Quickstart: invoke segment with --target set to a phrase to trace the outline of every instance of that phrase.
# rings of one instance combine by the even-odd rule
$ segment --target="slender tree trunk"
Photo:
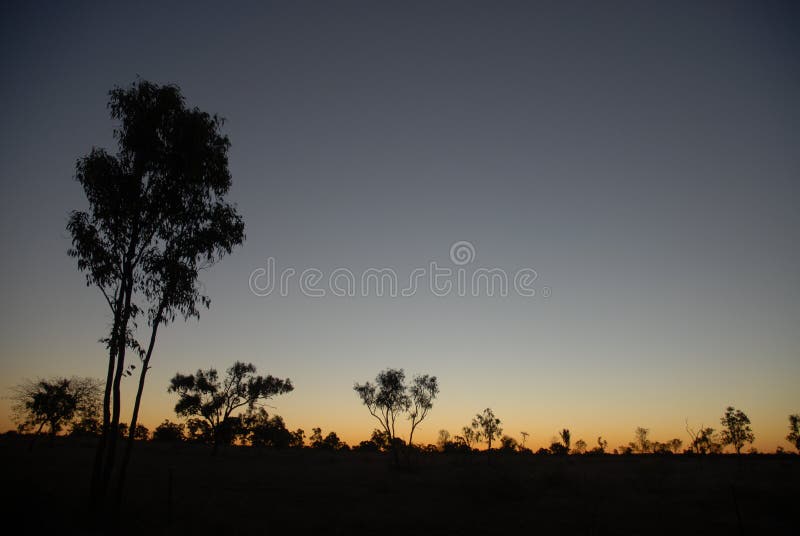
[[[121,506],[127,469],[135,439],[136,428],[138,423],[138,414],[140,407],[146,376],[153,350],[159,325],[160,325],[163,308],[163,304],[154,320],[151,332],[151,336],[146,355],[143,361],[132,415],[128,437],[120,467],[118,477],[116,496],[117,508]]]
[[[117,356],[113,386],[113,406],[107,447],[108,451],[103,471],[101,486],[100,490],[101,496],[105,496],[107,491],[116,460],[116,449],[119,433],[119,418],[121,411],[121,382],[124,369],[127,344],[127,327],[131,314],[131,302],[133,290],[133,283],[132,268],[128,262],[125,272],[125,300],[119,332],[120,337]]]
[[[111,395],[119,336],[118,335],[121,321],[121,309],[123,301],[123,294],[121,291],[116,302],[116,310],[114,314],[114,320],[109,347],[108,367],[103,402],[103,422],[100,437],[97,444],[93,466],[91,485],[91,495],[90,499],[93,511],[98,508],[102,498],[102,478],[106,447],[110,433],[111,411]]]

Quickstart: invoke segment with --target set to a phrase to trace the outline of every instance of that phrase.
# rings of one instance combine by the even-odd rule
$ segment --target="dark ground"
[[[565,534],[796,534],[800,467],[800,456],[693,457],[689,456],[550,456],[492,455],[420,455],[411,469],[392,469],[389,456],[366,453],[330,453],[307,450],[279,451],[238,447],[223,450],[214,458],[205,446],[138,443],[132,457],[122,525],[117,534],[407,534],[526,534],[550,532]],[[6,525],[17,518],[34,533],[88,534],[86,507],[93,444],[84,440],[59,439],[52,447],[43,441],[30,453],[25,440],[0,437],[0,473],[3,483],[1,501]],[[172,474],[172,501],[168,496]]]

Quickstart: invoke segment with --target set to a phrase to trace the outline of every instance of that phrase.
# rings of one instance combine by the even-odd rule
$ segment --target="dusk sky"
[[[296,390],[269,402],[291,429],[321,427],[356,445],[378,426],[351,388],[389,366],[438,376],[442,392],[414,439],[433,443],[440,428],[456,434],[478,411],[491,406],[509,436],[529,432],[528,446],[544,446],[565,426],[592,446],[601,434],[613,449],[632,440],[636,426],[648,427],[654,440],[687,439],[684,423],[717,427],[727,405],[747,412],[760,450],[786,449],[787,415],[800,411],[800,11],[793,2],[287,2],[226,4],[3,3],[0,13],[3,126],[0,142],[2,258],[0,344],[0,431],[11,428],[9,388],[26,378],[71,375],[103,377],[108,357],[101,343],[112,317],[103,299],[68,256],[67,214],[88,205],[74,176],[76,160],[96,146],[116,150],[107,105],[109,88],[142,79],[179,85],[189,105],[225,117],[233,186],[229,195],[245,219],[246,243],[201,276],[212,303],[199,320],[179,321],[160,331],[140,417],[150,429],[173,414],[176,397],[165,392],[171,376],[213,366],[223,371],[236,360],[255,363],[260,372],[291,378]],[[305,296],[296,278],[305,269],[321,270],[324,284],[333,270],[393,269],[403,289],[416,268],[427,269],[432,261],[448,269],[503,269],[511,283],[508,295],[436,295],[423,283],[412,296]],[[248,281],[272,257],[278,270],[295,268],[288,295],[255,296]],[[535,296],[522,296],[513,289],[513,275],[522,268],[536,270]],[[451,245],[468,241],[476,254],[466,265],[453,264]],[[128,403],[136,385],[133,377],[125,384]]]

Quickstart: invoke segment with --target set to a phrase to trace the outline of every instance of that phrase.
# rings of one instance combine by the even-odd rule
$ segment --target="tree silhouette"
[[[176,442],[184,440],[184,425],[179,423],[175,423],[165,420],[154,429],[152,437],[153,441]]]
[[[159,326],[177,317],[198,317],[198,304],[209,305],[209,299],[201,294],[197,281],[199,270],[209,266],[243,240],[243,223],[235,208],[223,200],[231,185],[227,156],[230,140],[220,133],[223,120],[187,106],[178,87],[139,80],[127,88],[112,88],[108,105],[112,119],[120,123],[113,133],[119,148],[115,155],[96,148],[77,162],[76,175],[89,202],[89,211],[72,211],[67,228],[73,238],[69,255],[76,258],[89,286],[97,286],[113,314],[109,336],[104,339],[109,353],[103,405],[102,439],[98,443],[92,475],[92,494],[95,504],[103,496],[115,466],[117,435],[121,406],[121,382],[124,375],[130,375],[131,367],[126,367],[126,348],[132,348],[143,361],[130,428],[130,440],[120,469],[118,489],[121,493],[136,428],[144,383]],[[140,313],[146,313],[151,332],[146,349],[133,338],[131,327]]]
[[[597,446],[593,448],[589,451],[590,454],[599,455],[605,454],[608,444],[608,442],[601,437],[603,436],[598,436],[597,441]]]
[[[64,378],[41,379],[37,381],[26,381],[13,388],[12,405],[13,418],[18,424],[18,431],[36,430],[29,447],[32,448],[36,438],[47,425],[49,437],[53,438],[66,426],[77,421],[84,421],[95,418],[99,410],[100,382],[91,378]]]
[[[794,445],[796,449],[800,452],[800,414],[793,414],[789,416],[789,433],[786,437],[787,440]]]
[[[482,413],[476,414],[472,422],[472,429],[478,432],[480,437],[484,438],[487,442],[487,449],[491,451],[492,442],[495,438],[499,438],[502,433],[501,422],[499,418],[496,418],[493,412],[490,408],[486,408]]]
[[[380,424],[392,444],[395,463],[399,463],[399,441],[396,434],[396,421],[403,413],[408,412],[408,417],[411,422],[411,429],[409,437],[409,444],[413,437],[414,430],[427,415],[432,406],[432,402],[438,394],[439,389],[436,377],[427,375],[415,376],[410,387],[405,385],[405,374],[403,369],[387,369],[378,373],[375,379],[375,383],[369,382],[354,385],[354,389],[369,412]]]
[[[270,416],[263,408],[260,408],[247,414],[243,420],[243,430],[247,441],[253,446],[259,447],[288,448],[293,443],[293,435],[286,427],[283,418],[278,415]]]
[[[413,446],[413,435],[416,428],[426,417],[429,411],[433,406],[433,401],[439,393],[439,387],[435,376],[426,375],[415,376],[409,389],[411,403],[409,407],[409,418],[411,422],[408,445]]]
[[[336,433],[332,431],[323,437],[321,428],[317,427],[312,429],[312,434],[309,439],[311,447],[315,449],[335,451],[342,450],[346,450],[349,448],[346,443],[342,442]]]
[[[550,454],[557,455],[568,455],[569,451],[562,441],[554,437],[553,436],[549,449],[547,449]]]
[[[167,391],[179,394],[179,399],[175,407],[176,415],[187,417],[198,416],[206,421],[210,428],[213,442],[212,454],[216,454],[220,444],[230,442],[240,423],[238,417],[233,417],[233,411],[244,408],[252,410],[261,402],[274,396],[292,391],[293,387],[289,379],[283,380],[270,376],[255,376],[256,368],[253,364],[247,364],[237,361],[227,371],[226,377],[221,382],[216,369],[199,370],[193,375],[175,374]]]
[[[722,451],[722,446],[717,437],[713,428],[701,426],[697,432],[688,425],[688,418],[686,421],[686,430],[691,440],[690,448],[693,453],[700,454],[718,454]]]
[[[560,430],[559,435],[563,444],[565,448],[566,452],[569,452],[571,447],[571,434],[569,429],[565,429]]]
[[[447,430],[443,429],[438,431],[437,445],[438,449],[443,452],[447,450],[449,446],[452,442],[452,438],[450,432]]]
[[[472,424],[462,427],[462,435],[458,435],[454,436],[453,441],[468,450],[472,450],[473,446],[477,445],[483,439],[480,431],[472,428]]]
[[[507,435],[503,435],[500,439],[500,450],[507,452],[516,452],[519,446],[517,441],[512,437]]]
[[[525,431],[521,431],[520,434],[522,436],[521,447],[523,449],[525,449],[525,444],[527,439],[530,434],[529,433]]]
[[[587,444],[583,439],[579,439],[575,444],[573,451],[574,454],[583,454],[586,452]]]
[[[649,438],[649,429],[641,427],[637,427],[635,431],[635,441],[630,445],[633,451],[643,454],[648,453],[652,451],[652,444]]]
[[[70,426],[70,436],[77,437],[98,437],[101,432],[101,424],[97,416],[86,416],[74,420]],[[99,416],[99,394],[98,397],[98,411],[97,415]]]
[[[752,443],[755,438],[750,425],[750,421],[746,414],[742,411],[729,406],[720,420],[723,427],[721,439],[723,445],[732,445],[736,451],[738,456],[745,443]]]

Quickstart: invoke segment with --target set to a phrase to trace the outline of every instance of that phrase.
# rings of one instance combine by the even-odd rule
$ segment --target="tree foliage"
[[[269,375],[265,377],[256,375],[256,367],[252,364],[247,364],[237,361],[228,369],[225,378],[220,379],[216,369],[198,370],[195,374],[185,375],[178,373],[172,379],[168,392],[176,393],[179,397],[175,407],[176,414],[183,417],[200,417],[209,425],[215,453],[219,445],[231,442],[241,421],[233,413],[238,410],[244,409],[252,411],[257,405],[274,396],[290,392],[294,389],[289,379],[279,379]]]
[[[168,420],[165,420],[155,428],[152,435],[153,441],[174,442],[184,441],[184,425],[180,423],[174,423]]]
[[[787,441],[793,444],[796,449],[800,452],[800,414],[793,414],[789,416],[789,433],[786,437]]]
[[[499,418],[496,418],[493,412],[490,408],[486,408],[483,412],[478,414],[474,417],[471,425],[473,430],[480,434],[479,437],[485,439],[487,443],[487,448],[491,450],[493,440],[500,437],[502,433],[501,422]]]
[[[720,420],[723,427],[721,437],[723,445],[732,445],[737,454],[741,454],[741,450],[745,443],[751,443],[756,439],[750,426],[750,420],[746,414],[742,411],[729,406]]]
[[[131,421],[128,446],[119,471],[118,494],[122,490],[126,468],[137,427],[143,388],[159,325],[180,317],[199,317],[199,307],[211,304],[198,283],[199,271],[210,266],[244,240],[244,225],[234,206],[224,200],[231,185],[227,153],[231,142],[221,132],[223,119],[187,106],[178,87],[138,80],[129,87],[110,90],[108,107],[117,127],[113,133],[118,146],[115,155],[96,147],[77,161],[75,176],[88,200],[88,209],[71,212],[67,227],[73,243],[69,253],[85,276],[86,284],[99,289],[113,316],[109,333],[103,340],[109,352],[103,406],[102,439],[98,444],[93,471],[92,487],[95,503],[104,493],[115,465],[123,377],[132,373],[126,362],[126,349],[131,348],[142,362]],[[138,317],[143,313],[150,328],[149,343],[142,345],[135,338]]]
[[[97,379],[76,377],[69,378],[58,377],[24,382],[13,387],[12,404],[13,419],[17,422],[19,432],[31,430],[38,434],[47,426],[49,435],[53,437],[62,431],[65,427],[96,418],[99,412],[100,398],[100,383]]]
[[[375,378],[375,383],[369,382],[354,385],[354,389],[369,412],[380,424],[382,431],[386,433],[393,448],[396,463],[399,459],[398,449],[399,441],[396,431],[397,420],[405,413],[411,422],[409,437],[409,445],[411,445],[415,429],[426,417],[433,406],[433,401],[439,393],[437,377],[428,375],[418,375],[413,378],[410,386],[406,384],[406,379],[404,369],[390,369],[382,370]]]

